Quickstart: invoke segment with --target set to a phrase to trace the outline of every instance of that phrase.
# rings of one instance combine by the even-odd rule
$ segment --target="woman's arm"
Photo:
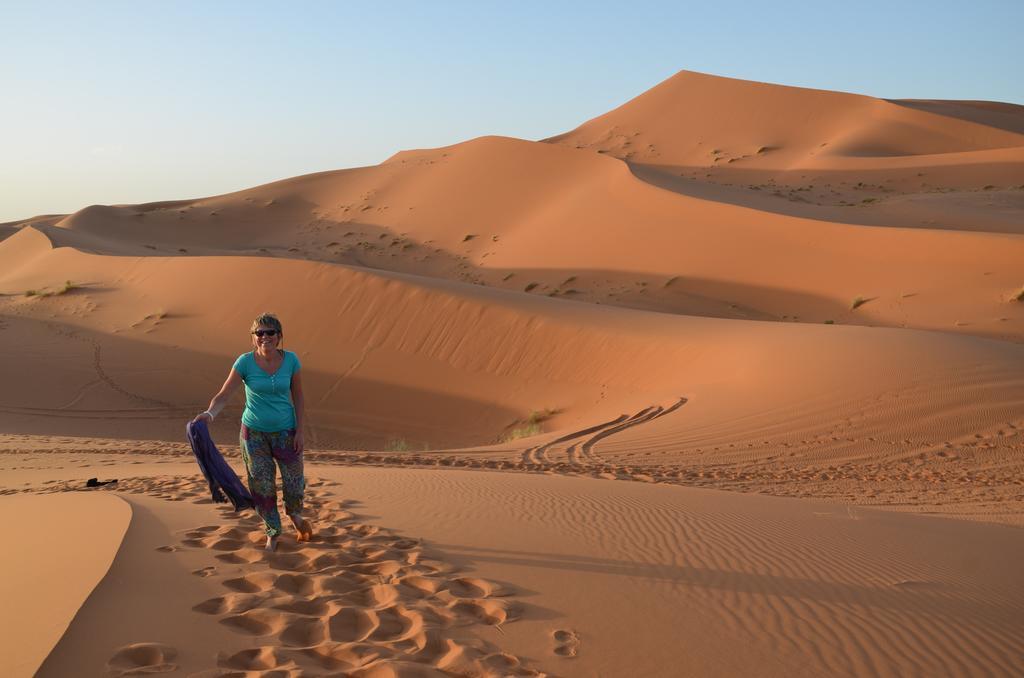
[[[297,453],[301,453],[304,448],[303,430],[304,416],[304,397],[302,389],[301,368],[293,373],[291,379],[291,394],[295,415],[295,447]]]
[[[221,412],[238,388],[243,382],[240,374],[232,367],[227,378],[218,393],[213,397],[207,410],[197,415],[193,421],[198,421],[202,418],[209,422]]]

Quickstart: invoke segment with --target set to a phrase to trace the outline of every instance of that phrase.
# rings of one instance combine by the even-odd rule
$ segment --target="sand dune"
[[[576,129],[546,141],[578,147],[589,147],[634,162],[676,167],[743,164],[756,168],[777,171],[856,168],[859,161],[870,159],[876,167],[899,166],[909,156],[940,156],[1011,149],[1018,165],[1024,160],[1024,107],[994,104],[989,108],[968,102],[924,102],[877,99],[867,96],[752,82],[683,71],[616,109],[587,122]],[[925,162],[936,162],[934,158],[920,159]]]
[[[1024,135],[868,97],[790,88],[683,73],[610,113],[546,144],[490,136],[439,149],[400,153],[378,166],[309,175],[212,198],[131,206],[91,206],[62,219],[27,220],[57,244],[105,254],[160,256],[231,255],[288,257],[395,271],[602,304],[712,317],[913,327],[1019,340],[1024,334],[1021,306],[1008,301],[1020,286],[1021,228],[1024,218]],[[587,140],[610,125],[648,130],[660,160]],[[741,139],[741,133],[755,136],[773,149],[740,159],[714,139]],[[906,145],[874,154],[852,150],[855,136],[865,145]],[[794,124],[802,110],[815,124]],[[871,303],[854,310],[858,297]]]
[[[95,587],[106,574],[120,547],[131,517],[130,506],[112,495],[86,496],[80,493],[65,493],[52,497],[24,494],[0,497],[0,506],[9,521],[20,521],[21,527],[17,534],[9,533],[11,542],[0,557],[0,595],[4,602],[4,612],[0,617],[0,664],[5,675],[15,678],[34,676],[52,648],[66,632],[72,619]]]
[[[115,490],[132,505],[135,518],[111,571],[37,674],[48,677],[100,666],[108,676],[178,671],[220,676],[234,671],[340,673],[344,675],[620,675],[675,676],[681,672],[720,675],[755,672],[761,675],[1011,675],[1021,670],[1020,583],[1013,561],[1022,547],[1019,530],[907,516],[819,503],[641,484],[510,474],[317,466],[311,496],[321,537],[306,545],[283,541],[281,553],[268,556],[256,546],[260,534],[253,520],[210,505],[193,467],[173,462],[144,476],[123,477]],[[32,491],[59,492],[82,481],[41,484],[46,468],[22,472]],[[151,457],[121,456],[121,464],[142,459],[136,470],[152,467]],[[72,455],[57,453],[50,462],[67,463]],[[77,470],[79,480],[93,469],[86,465]],[[76,455],[97,462],[110,457]]]
[[[798,450],[820,447],[821,437],[843,430],[854,455],[896,456],[949,445],[976,432],[1013,423],[1024,377],[1020,345],[939,334],[867,328],[731,321],[646,313],[321,263],[236,257],[112,258],[49,247],[42,235],[27,229],[0,245],[25,264],[2,281],[9,288],[39,286],[51,270],[89,284],[61,296],[8,298],[8,335],[45,339],[13,369],[37,385],[4,404],[12,431],[43,433],[56,425],[98,436],[115,410],[126,437],[177,437],[181,419],[201,407],[203,398],[217,387],[233,357],[246,349],[244,340],[214,329],[197,303],[199,290],[220,290],[210,303],[224,327],[241,326],[263,307],[290,309],[289,335],[310,373],[310,419],[313,444],[332,448],[384,447],[389,438],[401,438],[415,450],[494,443],[533,411],[558,410],[547,424],[554,429],[584,427],[685,396],[691,401],[678,418],[683,430],[722,429],[719,446],[738,441],[784,441],[746,422],[769,420]],[[692,445],[682,429],[657,450],[673,460]],[[231,280],[271,277],[276,283],[257,299]],[[49,381],[45,364],[54,353],[65,356],[66,366]],[[887,404],[911,388],[916,395],[907,411]],[[158,358],[173,348],[181,363],[167,366]],[[900,429],[895,451],[881,433]],[[784,413],[813,412],[804,423]],[[90,411],[96,415],[95,429],[86,428]],[[823,389],[822,384],[843,384],[839,390]],[[709,438],[696,438],[702,450]]]
[[[102,205],[0,225],[0,340],[14,388],[0,398],[1,494],[66,493],[98,470],[122,477],[115,489],[132,506],[133,520],[107,576],[75,578],[72,606],[96,586],[40,672],[64,676],[81,664],[108,675],[179,671],[200,675],[599,675],[760,674],[853,675],[1013,674],[1020,671],[1020,588],[1009,567],[1024,519],[1024,278],[1024,115],[1022,107],[991,102],[890,100],[683,73],[568,133],[538,142],[487,136],[443,148],[402,151],[379,165],[301,176],[223,195],[132,205]],[[286,345],[303,360],[307,401],[307,459],[320,480],[310,493],[322,539],[265,556],[254,519],[211,510],[182,440],[183,423],[205,406],[247,344],[250,319],[266,309],[282,314]],[[241,403],[235,401],[213,427],[218,442],[233,455]],[[903,512],[967,519],[955,523]]]

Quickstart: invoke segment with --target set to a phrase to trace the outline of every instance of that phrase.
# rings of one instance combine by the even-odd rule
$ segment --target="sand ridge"
[[[52,648],[66,631],[73,617],[97,584],[106,574],[124,537],[131,515],[130,506],[113,495],[88,496],[78,493],[63,493],[56,497],[42,497],[35,494],[20,493],[0,498],[0,506],[10,520],[20,519],[27,526],[16,536],[17,546],[6,547],[0,557],[0,597],[4,602],[5,613],[0,616],[0,661],[4,674],[13,677],[34,675]],[[73,560],[73,571],[68,572],[69,560]]]

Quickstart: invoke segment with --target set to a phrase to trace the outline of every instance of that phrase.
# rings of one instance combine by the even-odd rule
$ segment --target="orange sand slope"
[[[1024,118],[1021,107],[949,102],[891,102],[860,96],[753,83],[683,72],[625,105],[545,144],[490,136],[441,149],[403,152],[378,166],[309,175],[212,198],[120,206],[90,206],[70,216],[25,220],[46,232],[56,243],[108,254],[179,256],[224,254],[311,259],[422,275],[598,303],[716,317],[916,327],[1019,340],[1024,336],[1024,313],[1010,299],[1020,288],[1024,210]]]
[[[288,309],[288,331],[305,363],[310,445],[316,448],[398,448],[409,462],[435,463],[424,450],[488,445],[518,429],[530,434],[529,412],[548,412],[545,437],[512,442],[469,455],[497,466],[625,476],[784,494],[804,494],[973,514],[1015,523],[1023,503],[1020,489],[1024,348],[1020,344],[908,330],[723,320],[641,312],[329,264],[247,257],[160,258],[109,257],[49,246],[46,238],[30,227],[0,244],[0,255],[22,263],[0,280],[8,289],[34,286],[50,270],[89,284],[51,297],[7,297],[4,336],[21,349],[11,374],[25,387],[0,406],[8,432],[180,439],[183,423],[220,384],[234,355],[246,349],[239,329],[262,308]],[[237,280],[273,279],[257,299]],[[218,422],[227,441],[241,404]],[[1008,503],[995,507],[992,494]]]
[[[0,553],[0,597],[4,602],[4,612],[0,617],[0,662],[4,675],[14,678],[28,677],[35,674],[52,648],[63,635],[80,607],[111,566],[131,519],[131,510],[128,504],[111,495],[99,496],[68,493],[57,496],[20,495],[0,497],[0,507],[10,524],[20,523],[20,529],[5,531],[10,542]]]
[[[38,455],[18,473],[33,491],[59,492],[79,482],[39,485],[51,466],[76,466],[79,479],[92,471],[82,461],[105,464],[115,458],[127,476],[113,490],[132,505],[135,517],[111,571],[42,666],[39,676],[112,675],[178,670],[183,675],[227,675],[246,670],[358,676],[715,675],[1012,675],[1024,669],[1020,610],[1024,595],[1016,564],[1024,553],[1020,530],[767,497],[577,478],[316,465],[308,497],[321,538],[304,545],[285,535],[280,552],[269,557],[257,547],[261,534],[257,521],[211,506],[193,466],[176,463],[157,468],[144,457],[58,454]]]

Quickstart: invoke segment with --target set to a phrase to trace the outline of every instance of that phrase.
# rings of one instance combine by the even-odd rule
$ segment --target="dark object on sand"
[[[186,429],[188,439],[201,470],[209,485],[213,501],[219,503],[224,503],[230,500],[236,511],[254,507],[252,496],[242,484],[238,477],[224,459],[212,440],[205,421],[189,422]]]
[[[116,479],[105,481],[100,481],[96,478],[91,478],[87,480],[86,485],[88,487],[96,487],[112,483],[117,483]]]

